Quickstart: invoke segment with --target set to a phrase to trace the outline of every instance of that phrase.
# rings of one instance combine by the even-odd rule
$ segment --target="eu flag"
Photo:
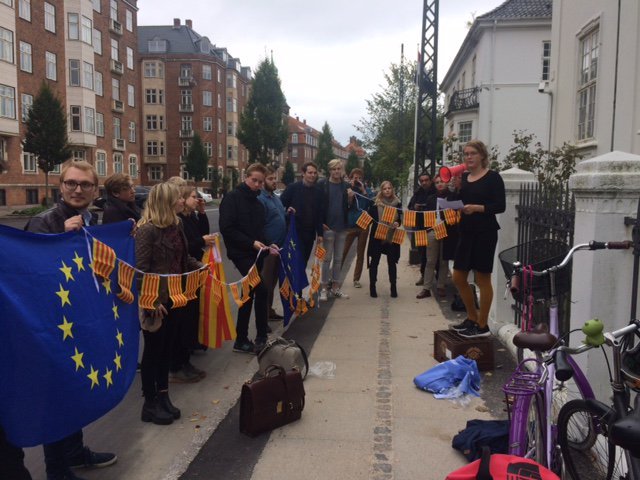
[[[135,266],[134,242],[129,221],[89,228],[84,231],[50,235],[36,234],[0,225],[0,331],[2,335],[0,354],[0,422],[10,442],[23,448],[59,440],[104,415],[121,401],[135,377],[137,359],[139,328],[136,302],[124,303],[117,296],[121,289],[118,283],[119,260]],[[95,238],[113,249],[118,260],[108,279],[94,276],[92,269],[92,246]]]
[[[288,231],[282,249],[280,250],[281,266],[279,273],[279,279],[281,286],[287,277],[293,295],[296,295],[293,303],[294,309],[297,304],[297,298],[302,295],[302,290],[309,285],[308,279],[306,273],[306,266],[304,262],[303,255],[299,244],[295,221],[290,221]],[[290,300],[286,299],[281,295],[283,306],[284,326],[287,326],[292,315]]]

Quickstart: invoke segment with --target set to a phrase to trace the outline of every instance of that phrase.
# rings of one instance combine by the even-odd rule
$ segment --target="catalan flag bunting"
[[[121,401],[135,377],[138,353],[139,323],[136,304],[123,302],[116,294],[117,272],[113,271],[103,282],[96,283],[91,266],[91,237],[96,239],[113,253],[114,263],[116,257],[129,265],[135,265],[134,241],[130,222],[120,222],[103,226],[89,227],[84,231],[47,235],[35,234],[0,225],[0,304],[2,308],[0,323],[3,339],[0,355],[0,422],[10,442],[18,447],[29,447],[55,441],[65,437],[103,416]]]
[[[448,225],[453,225],[457,223],[458,223],[458,219],[456,211],[451,209],[446,209],[445,208],[444,213],[445,220]]]
[[[408,228],[414,228],[416,225],[416,211],[412,210],[408,210],[404,212],[404,226]]]
[[[296,307],[298,299],[302,297],[302,292],[309,284],[305,269],[305,265],[297,234],[296,226],[296,222],[290,221],[288,231],[280,251],[281,267],[279,271],[279,280],[281,285],[284,285],[285,280],[288,280],[290,286],[289,299],[281,295],[281,300],[283,305],[284,327],[289,324],[292,314]],[[317,245],[316,250],[316,257],[319,253],[324,257],[327,251]]]
[[[362,211],[357,221],[356,220],[356,225],[364,230],[368,228],[372,221],[373,220],[371,216],[366,211]]]
[[[434,227],[435,237],[438,241],[439,240],[448,236],[446,228],[445,222],[440,222]]]
[[[376,227],[376,231],[374,235],[374,238],[380,240],[386,240],[388,232],[389,232],[389,227],[386,225],[379,223]]]
[[[107,245],[95,238],[93,240],[93,254],[92,263],[94,272],[103,278],[108,279],[115,268],[116,260],[116,255],[113,249]]]
[[[159,297],[160,275],[147,273],[143,275],[140,289],[139,302],[139,307],[144,309],[151,310],[156,308],[155,304]]]
[[[399,229],[395,229],[392,240],[392,242],[401,245],[403,242],[406,234],[405,230]]]
[[[118,286],[120,287],[120,291],[116,296],[125,303],[133,303],[134,299],[134,295],[132,291],[133,280],[135,275],[135,271],[133,267],[118,259]]]
[[[415,245],[418,247],[424,247],[428,246],[427,234],[427,230],[418,230],[414,232]]]
[[[188,274],[186,280],[185,295],[188,301],[193,300],[197,298],[197,289],[201,286],[200,281],[201,276],[200,275],[200,271],[193,271]]]
[[[250,284],[249,278],[250,277],[246,276],[245,277],[241,279],[242,293],[242,300],[243,304],[249,300],[250,296],[251,285]]]
[[[168,275],[168,284],[169,296],[172,302],[171,308],[175,308],[184,307],[187,303],[187,298],[182,289],[182,275]]]
[[[385,206],[383,210],[381,221],[386,223],[391,225],[394,221],[396,217],[397,212],[396,208],[388,206]]]
[[[241,307],[244,303],[241,298],[240,293],[240,282],[236,282],[229,285],[230,291],[231,289],[232,296],[238,307]]]
[[[323,261],[326,255],[326,249],[325,249],[321,246],[316,244],[315,256],[318,260]]]
[[[257,269],[256,265],[253,265],[249,271],[248,274],[249,281],[249,285],[253,288],[255,288],[261,281],[261,279]]]
[[[436,220],[436,212],[434,211],[427,211],[425,212],[424,213],[424,224],[425,228],[431,228],[435,226]]]
[[[204,278],[204,284],[200,291],[200,317],[198,338],[200,343],[211,348],[220,348],[225,340],[234,340],[236,336],[235,324],[231,315],[228,292],[224,285],[226,278],[221,258],[219,254],[220,248],[220,238],[216,236],[214,245],[206,250],[202,261],[209,266],[209,270],[204,271],[208,274]]]

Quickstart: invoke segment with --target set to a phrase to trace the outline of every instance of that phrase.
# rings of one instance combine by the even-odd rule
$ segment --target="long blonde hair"
[[[381,205],[387,205],[399,203],[400,201],[395,194],[395,190],[392,182],[388,181],[383,181],[380,185],[379,191],[374,200],[374,204],[378,206]],[[391,204],[389,201],[385,202],[384,199],[385,198],[382,192],[383,188],[387,185],[391,186],[393,195],[391,199]]]
[[[173,183],[165,182],[153,186],[150,191],[138,225],[140,226],[146,223],[150,223],[159,228],[165,228],[179,223],[179,219],[175,213],[174,204],[180,199],[181,195],[180,187]]]

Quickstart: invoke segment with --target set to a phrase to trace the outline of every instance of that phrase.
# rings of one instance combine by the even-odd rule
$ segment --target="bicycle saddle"
[[[518,332],[513,339],[513,343],[516,347],[523,348],[538,352],[548,351],[555,346],[557,342],[557,338],[549,332],[546,324],[540,323],[533,328],[532,330],[524,332]]]

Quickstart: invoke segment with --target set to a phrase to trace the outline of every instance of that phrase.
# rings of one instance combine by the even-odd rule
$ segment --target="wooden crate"
[[[455,358],[460,355],[476,360],[479,370],[482,371],[493,370],[494,366],[494,354],[492,341],[490,337],[485,337],[470,339],[462,337],[453,330],[441,330],[434,332],[434,358],[440,362]]]

